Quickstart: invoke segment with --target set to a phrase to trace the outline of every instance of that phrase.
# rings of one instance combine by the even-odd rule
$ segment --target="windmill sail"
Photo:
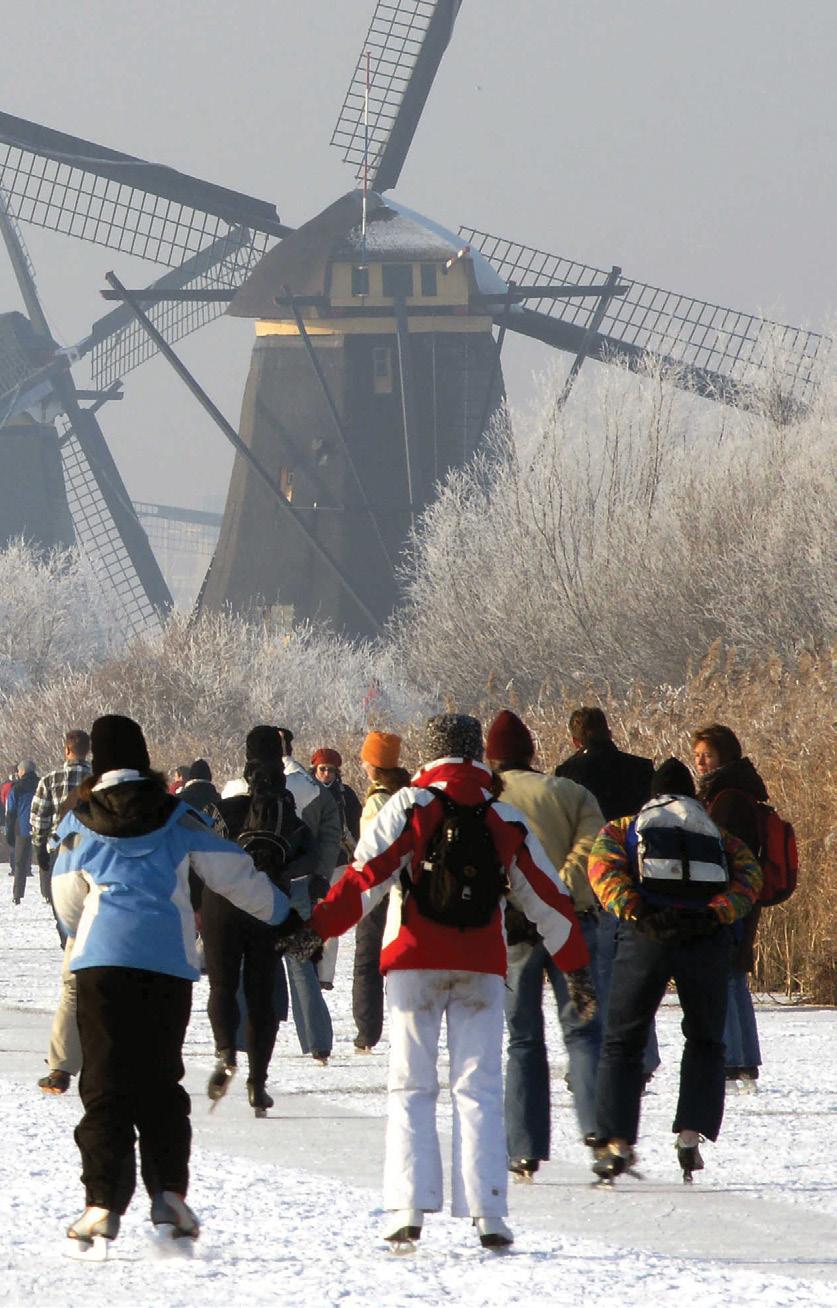
[[[237,226],[245,226],[267,238],[281,238],[286,232],[272,204],[170,169],[4,113],[0,113],[0,185],[6,191],[9,208],[18,221],[32,224],[168,266],[178,266]]]
[[[662,359],[689,386],[701,393],[732,402],[746,402],[764,375],[777,376],[784,399],[801,405],[811,400],[816,381],[817,360],[825,338],[813,332],[764,320],[760,317],[621,277],[628,288],[624,296],[610,300],[589,350],[590,358],[624,360],[636,367],[649,355]],[[527,284],[548,283],[572,286],[603,282],[608,274],[600,269],[468,227],[459,228],[463,240],[482,253],[506,282],[512,282],[523,291]],[[526,308],[512,308],[506,320],[508,328],[574,353],[585,340],[597,303],[591,299],[543,300],[528,301]]]
[[[395,187],[433,82],[451,35],[462,0],[378,0],[362,49],[330,142],[343,151],[343,159],[354,167],[359,181],[368,167],[368,185],[379,193]],[[364,114],[367,86],[367,53],[369,70],[368,125]]]

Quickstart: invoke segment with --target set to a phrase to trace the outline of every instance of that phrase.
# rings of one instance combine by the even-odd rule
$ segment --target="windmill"
[[[292,606],[297,617],[326,617],[345,630],[366,634],[381,626],[396,599],[395,565],[410,525],[432,498],[436,481],[476,450],[503,392],[500,350],[508,330],[538,339],[573,356],[568,385],[587,357],[639,368],[649,355],[662,361],[681,383],[716,400],[742,405],[756,402],[760,372],[774,355],[781,359],[780,401],[787,411],[811,398],[820,336],[623,278],[620,269],[601,270],[465,225],[453,231],[404,208],[388,194],[397,184],[462,0],[378,0],[331,140],[355,171],[358,187],[295,230],[282,226],[271,204],[0,113],[0,181],[16,218],[153,260],[176,270],[234,232],[246,233],[248,255],[231,278],[124,293],[124,329],[94,351],[94,383],[100,390],[115,383],[138,354],[145,357],[223,310],[256,320],[256,340],[238,433],[226,430],[238,449],[217,550],[201,594],[204,607],[266,608]]]

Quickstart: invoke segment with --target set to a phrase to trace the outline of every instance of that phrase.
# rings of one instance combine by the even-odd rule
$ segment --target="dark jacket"
[[[188,781],[178,793],[178,799],[201,812],[210,812],[210,806],[217,808],[221,801],[220,793],[212,781],[200,778]]]
[[[696,793],[717,825],[742,840],[755,855],[759,845],[757,803],[769,800],[765,784],[749,758],[743,758],[720,767],[702,777]],[[754,946],[761,909],[756,907],[741,923],[736,932],[736,948],[733,958],[733,970],[740,973],[754,971]]]
[[[5,834],[7,843],[13,847],[16,835],[26,839],[31,835],[30,814],[33,797],[37,787],[39,778],[34,772],[28,772],[14,783],[7,797],[5,816]]]
[[[620,751],[612,741],[606,741],[577,752],[555,768],[555,776],[568,778],[591,792],[598,802],[606,821],[637,813],[650,797],[650,787],[654,769],[652,760]]]
[[[275,787],[274,793],[281,806],[281,820],[278,832],[288,843],[290,847],[288,858],[284,871],[289,874],[290,879],[308,878],[317,866],[318,853],[313,835],[306,824],[297,815],[293,797],[280,778]],[[235,841],[242,832],[248,815],[252,796],[248,791],[222,798],[216,807],[220,820],[216,825],[216,830],[227,839]],[[201,889],[192,882],[191,886],[193,905],[196,909],[203,907],[207,894],[212,894],[205,886],[202,890],[199,902],[195,903],[195,891]],[[240,916],[239,911],[230,903],[222,902],[215,906],[225,915]]]

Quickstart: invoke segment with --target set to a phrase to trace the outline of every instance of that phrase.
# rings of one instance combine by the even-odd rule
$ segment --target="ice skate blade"
[[[255,1108],[254,1111],[254,1115],[256,1119],[263,1119],[267,1117],[267,1108]]]
[[[413,1239],[392,1239],[387,1242],[392,1254],[399,1257],[408,1256],[413,1254],[417,1251],[418,1245],[418,1241]]]
[[[532,1185],[534,1182],[534,1174],[530,1172],[511,1172],[513,1184],[520,1185]]]
[[[65,1255],[69,1258],[74,1260],[92,1263],[104,1263],[108,1257],[108,1246],[110,1242],[106,1237],[97,1235],[88,1240],[84,1240],[74,1237],[67,1237],[65,1251]]]
[[[159,1257],[183,1257],[190,1258],[193,1253],[195,1238],[172,1223],[160,1223],[154,1227],[151,1236],[152,1243]]]

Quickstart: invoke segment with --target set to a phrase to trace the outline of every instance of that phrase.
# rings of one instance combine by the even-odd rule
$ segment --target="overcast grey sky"
[[[834,271],[837,0],[466,0],[395,196],[454,229],[462,222],[605,267],[618,262],[629,277],[819,329],[837,306]],[[276,202],[282,220],[296,226],[353,186],[352,175],[328,141],[374,6],[374,0],[141,0],[2,0],[4,62],[1,109]],[[103,426],[134,498],[221,508],[232,458],[222,438],[159,359],[126,378],[126,400],[103,411]],[[141,284],[161,272],[111,252],[25,227],[45,306],[58,336],[67,343],[81,337],[106,307],[96,293],[110,267],[128,284]],[[223,410],[236,426],[252,340],[252,324],[222,319],[178,347]],[[523,406],[532,387],[531,374],[550,366],[555,354],[533,343],[511,340],[503,360],[512,403]],[[20,307],[4,260],[0,260],[0,309]]]

